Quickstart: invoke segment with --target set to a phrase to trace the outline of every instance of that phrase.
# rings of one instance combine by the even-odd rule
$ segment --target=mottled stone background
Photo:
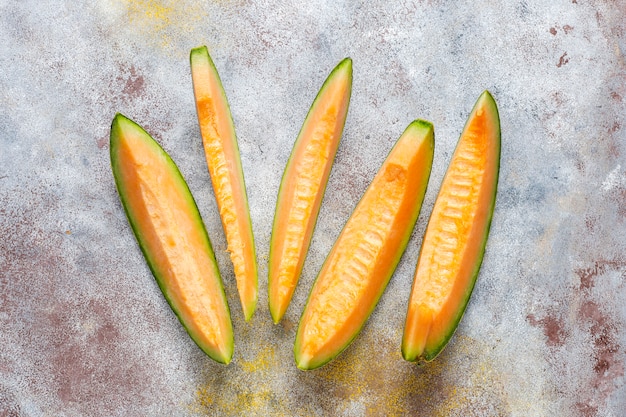
[[[348,1],[314,0],[298,7],[269,1],[116,0],[84,1],[0,0],[0,417],[12,416],[616,416],[626,416],[626,61],[626,0],[506,1]],[[292,353],[295,328],[310,286],[336,236],[396,139],[415,117],[433,121],[436,131],[435,161],[425,203],[413,238],[382,300],[356,342],[335,361],[320,370],[304,373],[295,368]],[[114,187],[108,152],[109,125],[117,111],[145,126],[178,163],[198,203],[215,248],[233,314],[236,342],[234,361],[227,368],[211,361],[190,340],[165,302],[135,242]],[[463,321],[445,352],[433,363],[420,369],[402,360],[399,348],[407,302],[421,237],[444,171],[471,107],[484,88],[491,91],[499,104],[502,127],[502,160],[496,210],[481,274]],[[285,163],[308,108],[328,72],[346,55],[354,60],[354,88],[347,123],[300,284],[282,325],[272,325],[267,306],[267,255],[276,194]],[[260,302],[253,321],[244,323],[199,137],[188,62],[190,48],[207,44],[223,80],[235,120],[247,184],[260,266]]]

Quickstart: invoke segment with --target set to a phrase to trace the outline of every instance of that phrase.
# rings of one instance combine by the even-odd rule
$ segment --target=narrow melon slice
[[[233,267],[241,304],[246,322],[251,319],[256,308],[258,294],[258,280],[256,254],[245,184],[233,121],[226,97],[220,78],[206,47],[193,48],[190,54],[191,71],[198,118],[208,167]]]
[[[233,354],[233,333],[230,315],[221,280],[210,241],[194,200],[185,181],[174,162],[149,134],[134,122],[118,113],[113,120],[110,138],[110,154],[113,173],[120,198],[140,247],[157,282],[172,309],[193,340],[209,356],[220,363],[229,364]]]
[[[316,222],[327,182],[342,133],[346,118],[351,94],[352,76],[352,61],[348,57],[337,65],[322,86],[310,109],[295,143],[283,175],[278,195],[270,245],[268,281],[269,307],[274,323],[278,323],[285,314],[300,276]]]
[[[444,179],[430,218],[420,252],[410,299],[402,344],[403,358],[421,363],[431,361],[442,351],[454,332],[464,312],[472,291],[481,265],[494,208],[499,169],[500,151],[500,123],[496,104],[489,92],[485,91],[474,106],[457,146]]]
[[[410,124],[399,139],[349,219],[328,256],[312,289],[298,328],[294,350],[296,363],[299,368],[305,370],[317,368],[328,362],[345,349],[356,336],[377,304],[393,273],[410,237],[419,213],[429,178],[434,153],[434,134],[432,124],[418,120]]]

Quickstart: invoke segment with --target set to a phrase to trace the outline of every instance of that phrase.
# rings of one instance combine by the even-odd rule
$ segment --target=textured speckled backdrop
[[[70,1],[0,0],[0,417],[13,416],[582,416],[626,416],[626,61],[626,1],[574,0],[550,1],[312,1],[297,7],[266,1]],[[316,372],[298,372],[291,358],[295,329],[306,295],[330,246],[397,137],[415,117],[433,121],[436,131],[435,161],[426,200],[413,238],[377,309],[354,344],[335,361]],[[135,242],[115,190],[108,154],[109,125],[115,113],[120,111],[145,126],[177,162],[197,200],[215,248],[233,313],[236,339],[235,358],[227,368],[210,361],[187,336],[160,293]],[[422,233],[449,158],[473,103],[484,89],[490,89],[499,104],[502,126],[502,163],[496,210],[483,267],[466,315],[446,351],[433,363],[420,369],[402,360],[399,348],[407,302]],[[346,55],[354,59],[354,87],[349,115],[302,279],[282,325],[272,325],[267,306],[267,255],[276,194],[286,160],[310,104],[329,71]],[[189,49],[206,43],[222,76],[238,133],[260,263],[260,303],[251,323],[243,321],[199,136],[188,63]]]

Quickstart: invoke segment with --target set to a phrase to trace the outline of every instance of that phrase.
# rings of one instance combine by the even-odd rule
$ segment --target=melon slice
[[[118,192],[129,221],[146,260],[163,294],[180,321],[196,344],[209,356],[219,362],[226,364],[232,359],[234,342],[230,315],[220,276],[210,241],[194,200],[183,177],[172,160],[144,129],[121,114],[117,114],[113,120],[110,138],[110,152],[112,168]]]
[[[429,123],[418,119],[409,125],[392,150],[346,224],[328,256],[311,291],[298,328],[294,349],[296,365],[303,370],[318,368],[332,359],[345,349],[356,336],[377,304],[393,273],[410,237],[419,213],[429,178],[433,158],[434,144],[433,126]]]
[[[486,91],[480,96],[471,113],[459,141],[445,176],[425,233],[415,274],[408,310],[402,344],[403,357],[409,361],[426,362],[432,360],[442,351],[454,332],[464,312],[474,286],[482,261],[495,203],[500,157],[500,126],[497,106],[492,96]]]
[[[208,167],[233,267],[241,304],[246,322],[251,319],[256,308],[258,294],[258,280],[256,254],[245,184],[233,121],[221,80],[206,47],[204,46],[192,50],[190,54],[191,71],[198,119]]]
[[[269,307],[274,323],[278,323],[282,318],[290,302],[301,273],[318,215],[327,182],[342,133],[347,114],[351,94],[352,74],[352,61],[347,57],[337,65],[322,86],[311,107],[296,141],[283,175],[278,196],[270,245],[268,281]]]

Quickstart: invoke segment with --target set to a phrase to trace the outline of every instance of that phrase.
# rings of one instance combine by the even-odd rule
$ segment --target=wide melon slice
[[[233,353],[233,333],[230,315],[221,280],[210,241],[194,200],[183,177],[170,157],[141,127],[121,114],[117,114],[113,120],[110,138],[110,154],[113,173],[120,198],[140,247],[157,282],[172,309],[195,343],[208,355],[216,361],[226,364],[231,360]]]
[[[245,320],[250,320],[256,308],[258,292],[257,260],[247,197],[236,134],[232,117],[223,87],[215,66],[205,46],[192,49],[190,56],[191,72],[199,124],[207,163],[233,267],[241,304]]]
[[[473,290],[483,257],[495,202],[500,156],[500,123],[496,104],[489,92],[485,91],[474,106],[459,141],[442,184],[432,212],[421,248],[408,309],[402,345],[403,357],[409,361],[426,362],[432,360],[442,351],[457,327]]]
[[[278,195],[270,245],[268,287],[270,312],[274,322],[278,324],[287,309],[300,276],[316,222],[327,182],[342,133],[347,114],[351,94],[352,74],[352,61],[348,57],[337,65],[322,86],[310,109],[295,143],[283,175]]]
[[[356,336],[377,304],[393,273],[411,235],[420,210],[430,174],[434,149],[434,133],[431,123],[419,120],[409,125],[392,150],[346,224],[328,256],[311,291],[298,328],[294,349],[296,365],[304,370],[317,368],[328,362],[345,349]]]

